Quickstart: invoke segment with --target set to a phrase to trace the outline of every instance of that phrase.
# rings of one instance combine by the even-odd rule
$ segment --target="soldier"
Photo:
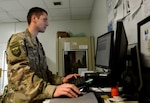
[[[34,7],[29,10],[27,17],[28,25],[27,29],[23,32],[17,33],[12,35],[9,40],[7,46],[6,55],[7,53],[8,74],[8,84],[5,89],[5,91],[2,97],[2,103],[32,103],[36,102],[36,103],[40,102],[41,103],[44,99],[58,97],[64,95],[72,98],[77,97],[80,92],[78,88],[75,85],[67,83],[69,79],[74,77],[76,78],[81,75],[77,74],[71,74],[65,77],[61,77],[54,74],[52,74],[52,72],[48,70],[48,67],[46,62],[46,58],[42,45],[39,41],[37,37],[38,33],[40,32],[44,33],[48,24],[48,12],[43,9],[38,7]]]

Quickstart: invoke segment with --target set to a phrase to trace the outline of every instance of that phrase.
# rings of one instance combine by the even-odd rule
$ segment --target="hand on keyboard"
[[[82,86],[86,84],[85,79],[84,77],[80,77],[76,78],[71,78],[69,81],[69,83],[76,85],[78,87]]]
[[[77,77],[79,78],[74,78],[70,79],[69,83],[73,84],[77,86],[79,88],[80,92],[89,92],[89,86],[88,85],[94,80],[91,79],[87,80],[86,81],[84,77]]]

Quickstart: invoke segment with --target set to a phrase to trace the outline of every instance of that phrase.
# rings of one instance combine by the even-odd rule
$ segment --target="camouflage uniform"
[[[52,73],[52,72],[48,70],[48,67],[46,61],[46,57],[42,46],[37,37],[33,39],[31,36],[31,35],[27,29],[25,32],[23,32],[15,34],[12,35],[8,42],[7,47],[6,53],[7,53],[8,73],[8,90],[6,90],[7,92],[3,97],[4,103],[31,103],[36,102],[43,100],[47,98],[52,98],[52,97],[57,85],[62,83],[62,77],[57,76],[53,74]]]

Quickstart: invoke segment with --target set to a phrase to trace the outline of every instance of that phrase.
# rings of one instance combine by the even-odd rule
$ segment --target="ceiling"
[[[53,21],[54,20],[71,20],[90,19],[90,17],[95,0],[0,0],[0,23],[17,22],[22,22],[26,21],[26,16],[28,12],[28,11],[31,7],[35,7],[36,6],[41,7],[48,11],[49,18],[48,19]],[[61,5],[54,5],[54,1],[57,4],[61,3]]]

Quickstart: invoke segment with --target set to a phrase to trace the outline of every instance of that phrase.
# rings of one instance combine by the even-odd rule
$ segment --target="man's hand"
[[[74,98],[79,96],[77,95],[81,93],[80,92],[78,88],[73,84],[72,84],[64,83],[66,84],[59,85],[56,89],[53,95],[53,97],[57,97],[62,96],[62,95],[67,96],[71,98]]]
[[[74,78],[76,78],[80,76],[80,74],[71,74],[67,75],[67,76],[63,78],[63,83],[65,83],[69,82],[69,79]]]

